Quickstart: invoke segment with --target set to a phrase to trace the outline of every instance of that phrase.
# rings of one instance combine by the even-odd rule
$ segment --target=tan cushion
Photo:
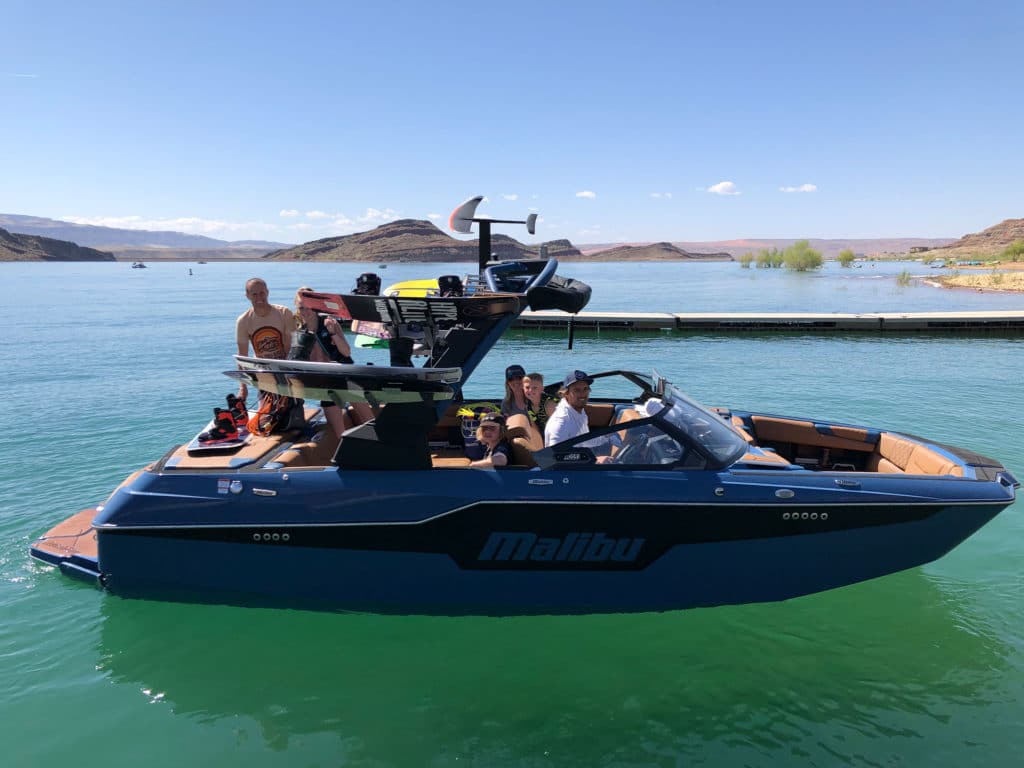
[[[918,445],[915,448],[905,469],[906,473],[917,474],[946,475],[963,476],[962,467],[943,457],[927,447]]]
[[[903,473],[902,469],[887,459],[879,457],[877,460],[877,465],[874,470],[880,473]]]
[[[749,443],[754,443],[754,437],[749,432],[743,419],[737,416],[731,416],[730,422],[736,431]]]
[[[436,468],[467,467],[471,463],[469,458],[463,457],[446,457],[442,458],[438,457],[432,457],[432,466]]]
[[[809,421],[753,415],[752,420],[757,442],[793,443],[812,446],[869,452],[875,449],[874,444],[853,436],[862,434],[866,439],[866,431],[840,427],[832,427],[833,434],[824,434],[818,431],[814,424]]]
[[[511,464],[529,467],[536,467],[537,465],[532,453],[543,448],[543,440],[537,429],[519,426],[509,428],[506,432],[506,439],[510,444],[512,451]]]
[[[869,469],[873,468],[880,472],[905,472],[911,474],[946,475],[963,476],[963,469],[960,465],[925,446],[910,440],[888,433],[882,433],[879,441],[878,452],[869,464]],[[877,467],[871,467],[872,463],[877,463]]]
[[[878,450],[882,458],[887,459],[902,469],[906,467],[917,444],[910,441],[893,435],[889,433],[883,433],[880,438],[879,443]]]
[[[741,461],[745,463],[755,463],[772,465],[787,466],[791,463],[784,458],[770,451],[763,452],[748,452],[742,457]]]

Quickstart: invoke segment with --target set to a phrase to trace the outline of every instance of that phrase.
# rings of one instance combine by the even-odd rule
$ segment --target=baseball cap
[[[579,381],[584,381],[589,384],[593,383],[594,379],[581,370],[574,370],[566,376],[563,382],[563,386],[566,388]]]
[[[493,423],[503,426],[505,425],[505,418],[502,414],[493,412],[483,415],[480,419],[480,424]]]
[[[526,373],[525,370],[521,365],[515,364],[516,365],[511,365],[506,368],[505,372],[506,382],[517,378],[524,378]]]

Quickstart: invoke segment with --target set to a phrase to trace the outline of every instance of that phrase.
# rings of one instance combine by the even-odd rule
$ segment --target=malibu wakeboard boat
[[[877,428],[703,406],[658,375],[614,370],[593,377],[623,377],[635,390],[632,397],[592,399],[586,407],[590,433],[546,448],[529,429],[509,430],[513,461],[507,467],[486,470],[468,467],[465,381],[524,308],[580,311],[590,298],[588,285],[559,276],[555,259],[490,262],[490,225],[500,220],[475,218],[477,197],[457,208],[450,221],[456,232],[480,224],[480,274],[447,291],[418,290],[415,297],[309,294],[324,310],[378,329],[390,348],[391,366],[364,366],[240,357],[230,375],[268,392],[315,400],[370,403],[377,416],[337,437],[312,408],[303,424],[220,450],[196,450],[195,444],[180,445],[126,479],[102,505],[76,514],[32,543],[31,555],[124,597],[395,613],[491,615],[649,611],[785,600],[913,568],[941,557],[1014,502],[1018,482],[999,462],[963,449]]]

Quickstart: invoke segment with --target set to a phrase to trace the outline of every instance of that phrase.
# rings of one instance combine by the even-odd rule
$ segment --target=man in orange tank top
[[[248,355],[250,344],[255,357],[278,359],[285,359],[291,342],[291,334],[296,328],[292,311],[287,307],[269,303],[269,292],[266,282],[260,278],[251,278],[246,282],[245,293],[252,306],[238,317],[236,323],[236,340],[239,355]],[[246,382],[240,382],[238,398],[245,400],[248,392]]]

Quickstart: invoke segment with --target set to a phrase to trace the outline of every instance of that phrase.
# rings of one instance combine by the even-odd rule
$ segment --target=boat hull
[[[99,579],[108,591],[127,597],[394,613],[495,615],[651,611],[784,600],[878,577],[935,560],[967,538],[1013,500],[1011,492],[992,482],[861,476],[863,491],[829,489],[826,473],[809,478],[760,473],[754,485],[747,474],[693,473],[686,484],[687,500],[680,500],[679,474],[652,471],[641,483],[661,499],[637,504],[631,477],[591,477],[586,498],[576,479],[554,472],[457,473],[466,483],[457,493],[424,496],[431,472],[411,473],[402,487],[380,489],[381,473],[326,471],[243,480],[239,494],[210,492],[216,476],[167,478],[147,472],[116,494],[96,519]],[[797,500],[780,501],[775,491],[794,488]],[[180,525],[166,526],[168,508],[177,508]]]

